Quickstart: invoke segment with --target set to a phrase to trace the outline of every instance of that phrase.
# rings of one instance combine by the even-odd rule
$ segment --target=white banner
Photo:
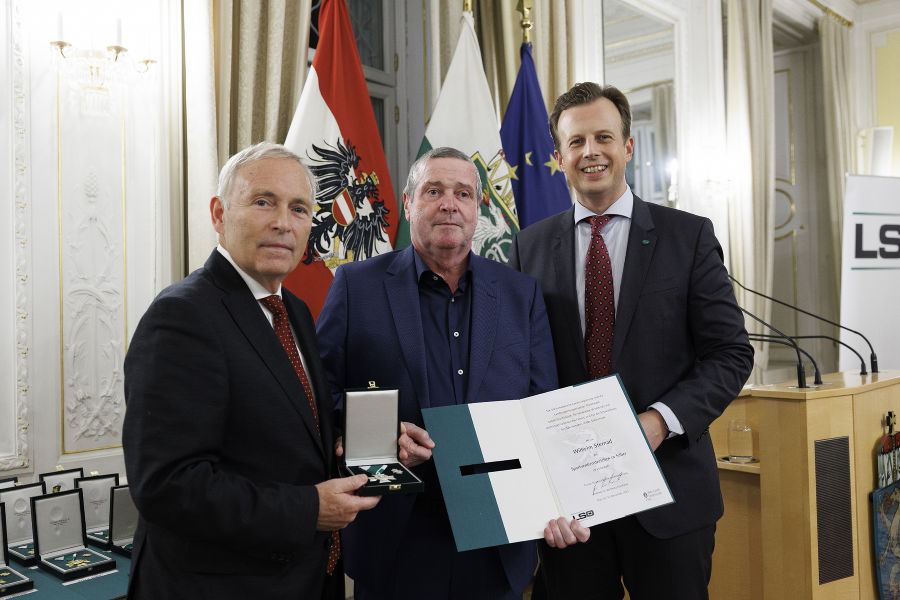
[[[877,355],[879,370],[900,369],[900,239],[900,178],[872,176],[850,175],[847,181],[843,226],[841,310],[841,323],[858,331],[868,337]],[[841,329],[840,340],[852,346],[869,362],[869,348],[860,337]],[[858,370],[860,360],[842,345],[840,352],[840,370]]]

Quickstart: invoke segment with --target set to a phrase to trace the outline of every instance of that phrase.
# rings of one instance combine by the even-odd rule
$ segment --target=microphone
[[[870,367],[873,374],[878,373],[878,366],[877,357],[871,343],[861,332],[854,330],[825,318],[807,311],[796,306],[766,295],[760,292],[748,288],[742,284],[728,273],[729,280],[730,279],[741,288],[749,292],[804,314],[855,334],[861,337],[867,344],[870,350]]]
[[[852,347],[848,344],[839,340],[839,339],[829,336],[823,335],[805,335],[801,336],[792,336],[794,340],[807,339],[827,339],[837,343],[845,347],[859,358],[860,362],[860,375],[867,375],[867,372],[865,362],[861,355]]]
[[[790,346],[791,344],[777,337],[770,334],[748,334],[750,339],[753,341],[759,341],[763,342],[781,344],[781,345]],[[814,385],[824,385],[824,384],[821,378],[821,374],[817,364],[812,357],[812,355],[803,349],[798,347],[799,351],[808,358],[814,368]],[[796,338],[788,338],[792,340]]]
[[[788,341],[790,346],[794,348],[797,354],[797,368],[798,388],[807,388],[806,380],[805,369],[800,353],[800,349],[797,343],[791,338],[773,326],[754,315],[742,307],[739,307],[742,312],[762,324],[776,333],[782,338]]]

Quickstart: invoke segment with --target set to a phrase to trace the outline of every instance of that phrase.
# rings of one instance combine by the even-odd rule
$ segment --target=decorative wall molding
[[[124,82],[105,82],[88,86],[64,68],[59,74],[58,101],[59,178],[59,256],[62,423],[62,453],[69,454],[120,446],[125,404],[123,366],[126,343],[125,189],[126,87]]]
[[[32,461],[32,428],[33,400],[30,392],[33,358],[31,351],[33,337],[32,318],[33,298],[31,278],[31,231],[29,125],[29,111],[27,97],[27,78],[21,1],[17,0],[11,4],[10,50],[12,85],[12,137],[14,161],[13,178],[14,220],[15,358],[16,385],[15,400],[16,430],[14,454],[0,457],[0,470],[29,468]]]

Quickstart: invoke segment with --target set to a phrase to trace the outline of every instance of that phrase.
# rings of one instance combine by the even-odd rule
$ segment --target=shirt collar
[[[220,243],[217,247],[218,252],[223,255],[236,270],[248,287],[256,300],[260,300],[273,294],[239,267],[230,254]],[[275,295],[282,296],[282,290],[280,285]]]
[[[415,248],[413,247],[414,264],[416,271],[416,281],[421,281],[422,275],[427,272],[433,273]],[[470,249],[467,261],[467,268],[465,274],[460,279],[459,286],[464,289],[465,285],[464,283],[467,278],[472,276],[473,270],[472,266],[474,261],[472,259],[473,253]]]
[[[634,197],[630,186],[626,185],[626,190],[603,214],[619,216],[625,217],[631,219],[633,211],[633,205]],[[574,220],[576,225],[583,220],[596,215],[597,214],[587,208],[579,202],[574,202]]]

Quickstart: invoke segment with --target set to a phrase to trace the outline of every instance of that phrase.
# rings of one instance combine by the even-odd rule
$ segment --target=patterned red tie
[[[273,327],[280,342],[288,356],[308,400],[320,437],[321,431],[310,383],[301,361],[297,346],[291,331],[289,320],[282,298],[277,295],[271,295],[259,300],[273,315]],[[332,531],[332,542],[329,552],[326,573],[332,575],[340,556],[340,537],[338,531]]]
[[[591,216],[591,242],[587,253],[585,267],[585,291],[584,295],[585,307],[585,352],[590,378],[595,379],[610,374],[615,316],[614,289],[611,262],[609,254],[601,233],[602,228],[610,221],[611,215]]]

